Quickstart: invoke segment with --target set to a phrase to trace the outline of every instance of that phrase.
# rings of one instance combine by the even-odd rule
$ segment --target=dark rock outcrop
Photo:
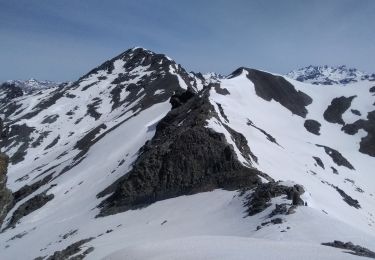
[[[56,121],[59,117],[59,115],[57,114],[52,114],[54,115],[45,116],[42,122],[40,123],[43,124],[50,124]]]
[[[124,88],[125,90],[125,85],[121,84],[116,85],[113,89],[112,89],[110,93],[111,95],[112,111],[117,108],[122,104],[121,99],[121,94],[123,90]]]
[[[87,255],[93,251],[94,249],[93,247],[89,247],[84,250],[82,250],[82,246],[92,240],[94,238],[86,238],[88,239],[83,239],[76,242],[70,245],[64,249],[63,250],[54,252],[53,255],[50,256],[46,258],[46,256],[42,257],[35,258],[34,260],[64,260],[68,259],[75,260],[80,260],[84,259]]]
[[[30,127],[25,124],[17,125],[19,124],[12,124],[7,134],[6,138],[3,138],[0,142],[0,146],[5,147],[8,149],[19,146],[16,152],[15,151],[11,157],[10,155],[10,163],[15,164],[24,160],[25,155],[27,154],[27,150],[32,141],[31,134],[35,129],[36,128]]]
[[[138,158],[133,165],[133,169],[122,178],[102,192],[97,197],[113,193],[100,204],[101,212],[99,216],[113,214],[130,209],[145,206],[156,201],[179,196],[212,190],[217,188],[232,189],[237,189],[245,187],[252,187],[260,183],[259,170],[243,166],[238,160],[232,146],[227,143],[225,136],[206,127],[206,119],[213,117],[218,117],[213,106],[209,102],[207,89],[200,94],[186,100],[186,103],[179,105],[168,113],[157,125],[155,136],[142,147]]]
[[[342,118],[343,113],[351,106],[351,104],[352,100],[357,96],[345,97],[343,96],[338,98],[334,98],[331,102],[331,103],[327,108],[323,114],[325,120],[331,123],[336,123],[344,125],[345,123]]]
[[[15,210],[11,218],[6,227],[7,228],[9,228],[14,227],[21,218],[28,215],[38,209],[45,205],[46,203],[54,198],[54,194],[48,194],[45,192],[38,194],[33,197],[22,204]]]
[[[227,124],[228,122],[229,124],[229,120],[226,114],[225,113],[223,108],[221,104],[216,102],[217,105],[221,116],[223,117]]]
[[[96,136],[100,133],[101,130],[104,130],[108,127],[104,124],[101,124],[95,128],[91,130],[86,134],[79,140],[77,142],[74,147],[76,149],[80,150],[80,152],[75,156],[74,160],[78,160],[86,154],[90,148],[98,139]]]
[[[313,134],[318,135],[320,135],[320,129],[321,125],[318,121],[310,119],[306,119],[304,123],[304,128],[305,126],[306,130]]]
[[[176,108],[187,102],[190,99],[196,95],[192,90],[182,91],[182,90],[177,93],[176,93],[171,97],[170,102],[172,106],[172,109]]]
[[[351,109],[351,111],[354,115],[361,116],[361,114],[359,110],[355,109]]]
[[[334,162],[335,163],[339,166],[343,166],[349,168],[349,169],[354,170],[354,168],[350,162],[339,152],[336,150],[326,146],[322,145],[316,144],[316,146],[324,148],[326,154],[330,156]]]
[[[93,102],[87,105],[87,111],[86,115],[88,115],[92,117],[96,120],[98,120],[101,116],[101,112],[100,114],[97,110],[99,106],[102,102],[102,100],[98,97],[96,97],[92,100]]]
[[[248,216],[254,215],[263,211],[271,205],[271,199],[279,196],[286,195],[288,200],[292,200],[291,205],[296,206],[300,205],[304,205],[303,200],[299,196],[304,193],[303,187],[299,185],[295,185],[292,187],[281,185],[277,182],[271,182],[258,185],[253,192],[246,196],[244,205],[247,209]],[[275,210],[279,211],[283,211],[282,206],[280,206]],[[271,213],[272,216],[278,212],[274,212],[274,214]]]
[[[321,168],[325,169],[324,165],[321,159],[318,157],[313,156],[313,158],[316,162]]]
[[[14,199],[13,204],[17,203],[18,202],[28,196],[34,192],[42,186],[48,183],[52,178],[53,173],[44,177],[44,178],[29,185],[25,185],[15,192],[13,193]],[[47,171],[51,169],[52,168],[48,169],[47,170]]]
[[[221,87],[220,83],[210,83],[209,86],[210,87],[215,89],[216,93],[223,95],[228,95],[231,93],[227,90],[229,89],[223,88]]]
[[[348,205],[353,207],[357,209],[361,208],[360,204],[359,204],[358,200],[354,199],[350,196],[347,194],[341,189],[336,186],[332,185],[342,197],[343,199]]]
[[[258,157],[253,154],[248,145],[247,140],[241,133],[237,132],[224,123],[223,125],[228,132],[230,133],[231,137],[231,138],[235,143],[236,147],[237,147],[241,154],[247,161],[247,165],[250,166],[252,165],[252,161],[258,163]]]
[[[358,200],[354,199],[337,186],[325,181],[321,181],[324,183],[332,187],[339,193],[342,198],[348,205],[357,209],[361,208],[360,204],[359,204]]]
[[[58,143],[60,139],[60,135],[59,135],[53,140],[52,141],[52,142],[47,145],[44,149],[45,150],[47,150],[53,147]]]
[[[331,165],[331,169],[334,174],[338,174],[338,173],[337,169],[332,166]]]
[[[269,101],[274,100],[292,112],[292,113],[305,118],[308,112],[306,106],[312,103],[312,99],[308,95],[301,91],[297,91],[294,86],[283,77],[279,76],[273,75],[269,73],[253,69],[241,68],[232,73],[232,78],[239,74],[244,70],[248,71],[247,77],[254,83],[255,89],[257,95],[265,100]]]
[[[255,125],[250,119],[248,119],[247,124],[247,125],[251,126],[259,131],[266,136],[266,137],[269,141],[274,143],[278,145],[279,145],[276,139],[271,135],[264,130]]]
[[[277,204],[275,205],[275,209],[270,213],[269,217],[272,217],[278,215],[286,215],[288,212],[288,205],[285,203],[281,203],[283,204]]]
[[[346,242],[346,243],[336,240],[334,242],[330,242],[322,243],[322,245],[329,246],[342,249],[349,250],[352,252],[345,252],[347,253],[359,256],[371,258],[375,259],[375,252],[372,251],[366,248],[359,245],[355,245],[351,242]]]
[[[367,132],[367,135],[361,139],[359,152],[375,157],[375,110],[370,112],[369,112],[367,116],[367,120],[360,119],[351,124],[348,124],[342,127],[342,130],[346,133],[352,135],[356,134],[360,129],[361,129]]]

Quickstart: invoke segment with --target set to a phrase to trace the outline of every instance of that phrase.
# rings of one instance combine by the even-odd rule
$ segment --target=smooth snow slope
[[[193,259],[197,260],[214,259],[226,260],[227,259],[245,260],[252,259],[268,259],[291,260],[307,259],[310,260],[320,259],[325,260],[336,260],[357,259],[359,258],[344,252],[339,253],[334,249],[318,245],[314,245],[297,242],[293,243],[278,242],[262,239],[257,239],[240,237],[220,236],[201,236],[197,237],[188,237],[180,239],[163,241],[150,244],[144,244],[133,247],[123,249],[104,258],[108,260],[120,260],[124,259],[141,260],[145,259],[154,260],[174,259],[177,260],[189,260]]]

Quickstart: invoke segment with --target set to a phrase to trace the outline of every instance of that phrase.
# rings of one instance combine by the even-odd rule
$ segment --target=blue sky
[[[26,79],[31,77],[61,81],[66,80],[73,80],[105,61],[133,46],[141,46],[159,53],[165,53],[189,70],[205,72],[212,71],[228,74],[240,66],[245,66],[280,73],[285,73],[293,69],[309,65],[339,65],[344,64],[370,72],[375,72],[375,0],[369,0],[268,0],[227,0],[207,1],[185,0],[140,0],[136,1],[102,0],[0,0],[0,81],[11,79]]]

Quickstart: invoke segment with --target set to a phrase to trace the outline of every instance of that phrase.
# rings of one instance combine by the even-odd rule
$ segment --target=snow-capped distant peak
[[[26,91],[38,90],[52,88],[60,86],[70,84],[67,82],[58,82],[46,80],[37,80],[33,78],[32,78],[28,80],[9,80],[3,83],[3,84],[16,86]]]
[[[214,83],[215,82],[219,82],[220,80],[225,78],[226,77],[222,75],[214,72],[210,72],[206,73],[202,75],[206,82]]]
[[[326,66],[328,65],[320,66],[313,66],[311,65],[306,67],[291,71],[286,76],[294,79],[299,81],[313,84],[318,85],[320,84],[325,85],[337,85],[335,84],[343,85],[364,80],[375,81],[375,74],[368,74],[355,68],[349,68],[345,65],[339,66]]]

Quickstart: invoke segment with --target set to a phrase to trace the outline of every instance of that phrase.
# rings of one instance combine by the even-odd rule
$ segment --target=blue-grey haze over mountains
[[[74,80],[102,62],[133,46],[140,46],[170,56],[189,70],[205,72],[212,71],[228,74],[241,65],[279,73],[286,73],[290,70],[312,64],[346,65],[370,72],[375,72],[375,1],[369,0],[291,1],[248,1],[242,0],[226,1],[222,0],[214,1],[154,1],[150,0],[136,1],[126,1],[112,0],[108,1],[38,0],[24,0],[10,1],[0,0],[0,81],[11,79],[26,79],[32,77],[59,81]]]

